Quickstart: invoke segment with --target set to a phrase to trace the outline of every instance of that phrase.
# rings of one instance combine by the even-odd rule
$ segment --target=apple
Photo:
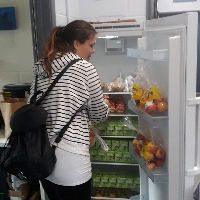
[[[140,155],[140,152],[136,147],[135,152],[137,155]]]
[[[165,101],[165,99],[163,95],[159,94],[160,98],[158,99],[154,99],[153,102],[157,105],[159,102],[164,101]]]
[[[158,148],[155,154],[156,158],[161,159],[165,157],[165,151],[163,149],[159,148]]]
[[[146,160],[150,161],[154,160],[154,156],[155,157],[153,153],[147,152],[145,152],[141,154],[141,158],[142,157]]]
[[[98,194],[96,195],[94,196],[96,197],[104,197],[102,195]]]
[[[144,147],[146,143],[142,140],[138,140],[140,141],[137,143],[137,148],[139,151]]]
[[[150,105],[145,108],[145,112],[149,114],[151,114],[151,112],[156,111],[156,107],[157,108],[155,103],[152,103],[152,105]]]
[[[109,198],[116,198],[116,195],[114,194],[110,194]]]
[[[163,161],[162,159],[156,159],[155,162],[156,167],[159,167],[157,168],[162,167]]]
[[[166,110],[167,108],[167,103],[163,101],[161,102],[159,102],[156,107],[158,108],[156,109],[160,112],[162,112]]]
[[[136,139],[141,140],[143,140],[146,144],[146,140],[145,136],[144,136],[140,133],[138,132],[136,135]]]
[[[138,106],[140,105],[140,100],[135,100],[135,105]]]
[[[149,169],[152,171],[154,171],[156,166],[154,162],[147,162],[146,165],[148,168]]]
[[[138,139],[134,139],[132,143],[133,143],[134,148],[136,148],[138,143],[139,143],[139,140]]]
[[[157,150],[157,146],[153,144],[152,143],[151,141],[149,144],[148,142],[148,152],[155,154]]]

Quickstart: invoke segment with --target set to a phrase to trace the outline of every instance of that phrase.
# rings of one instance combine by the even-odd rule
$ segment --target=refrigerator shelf
[[[92,161],[94,162],[90,162],[93,164],[98,165],[111,165],[124,166],[138,166],[138,163],[122,163],[108,162],[98,162]]]
[[[134,136],[100,136],[103,138],[112,138],[125,139],[134,139],[136,137]]]
[[[131,48],[127,48],[127,57],[132,57],[140,59],[155,61],[168,61],[168,51],[167,49],[155,50],[143,50]]]
[[[145,160],[138,156],[135,152],[132,145],[129,146],[129,151],[133,157],[138,163],[143,170],[144,170],[147,175],[152,181],[152,182],[156,184],[159,183],[168,183],[168,174],[165,169],[164,170],[161,166],[161,168],[158,168],[153,171],[149,170],[146,166],[145,164]]]
[[[166,112],[159,113],[154,115],[150,115],[140,109],[130,100],[128,102],[128,108],[138,115],[140,117],[143,119],[153,127],[156,128],[154,127],[159,127],[168,126],[168,114],[167,110]]]
[[[111,94],[112,95],[119,95],[117,94],[122,95],[122,94],[125,95],[131,95],[133,93],[129,92],[103,92],[103,95]]]
[[[120,117],[118,116],[124,117],[122,116],[126,117],[130,117],[128,116],[132,117],[137,116],[139,115],[128,113],[130,112],[125,112],[127,113],[115,113],[108,115],[111,116],[117,116]]]
[[[94,200],[96,199],[101,200],[128,200],[128,198],[116,198],[102,197],[91,197],[91,200],[95,199]]]

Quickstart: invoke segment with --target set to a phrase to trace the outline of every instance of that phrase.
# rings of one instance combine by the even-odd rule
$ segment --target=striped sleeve
[[[99,123],[105,121],[106,117],[107,118],[109,110],[108,106],[104,103],[103,95],[101,90],[101,86],[98,74],[97,73],[95,68],[93,66],[88,72],[88,89],[90,98],[89,101],[89,116],[91,121],[95,123]]]

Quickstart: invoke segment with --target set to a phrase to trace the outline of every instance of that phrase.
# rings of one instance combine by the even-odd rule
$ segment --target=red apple
[[[146,143],[142,140],[139,140],[138,145],[137,143],[137,148],[139,151],[144,147]]]
[[[156,166],[154,162],[147,162],[146,165],[148,168],[149,169],[152,171],[154,171]]]
[[[165,151],[163,149],[159,148],[158,148],[155,154],[155,156],[159,159],[161,159],[165,157]]]
[[[151,141],[148,145],[148,151],[151,153],[155,154],[157,150],[157,146],[153,144],[152,143]]]
[[[138,139],[134,139],[133,141],[133,145],[135,149],[136,148],[138,143],[139,143],[139,140]]]
[[[147,108],[146,106],[145,112],[149,114],[151,114],[151,112],[156,111],[156,104],[154,103],[153,102],[151,106],[150,104]]]
[[[167,103],[163,101],[161,102],[159,102],[156,107],[158,108],[156,109],[160,112],[162,112],[166,110],[167,108]]]
[[[140,102],[140,100],[135,100],[136,107],[137,106],[139,106]]]
[[[141,140],[143,140],[146,144],[146,139],[142,134],[138,132],[136,135],[136,139]]]
[[[162,167],[163,161],[162,159],[156,159],[155,162],[156,167],[159,167],[157,168]]]
[[[159,94],[160,98],[158,99],[154,99],[153,102],[157,105],[159,102],[164,101],[165,101],[165,99],[163,95]]]
[[[136,147],[135,152],[137,155],[140,155],[140,152]]]

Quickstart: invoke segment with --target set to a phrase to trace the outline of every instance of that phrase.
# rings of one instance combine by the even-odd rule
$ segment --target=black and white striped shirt
[[[69,68],[60,79],[53,89],[43,101],[41,105],[48,112],[47,125],[47,131],[49,135],[49,138],[52,142],[64,126],[81,106],[87,102],[88,110],[88,114],[85,109],[77,113],[74,119],[65,133],[61,141],[58,145],[58,147],[73,153],[76,153],[84,155],[89,155],[89,121],[99,123],[103,121],[107,118],[109,109],[107,105],[104,103],[103,96],[101,89],[99,77],[93,65],[82,59],[71,66]],[[45,73],[42,59],[34,65],[34,74],[30,92],[30,97],[34,94],[35,76],[38,73],[37,86],[37,90],[46,91],[49,86],[49,81],[48,74]],[[72,53],[67,53],[60,58],[54,60],[52,64],[52,72],[51,83],[63,68],[71,61],[80,57]]]

